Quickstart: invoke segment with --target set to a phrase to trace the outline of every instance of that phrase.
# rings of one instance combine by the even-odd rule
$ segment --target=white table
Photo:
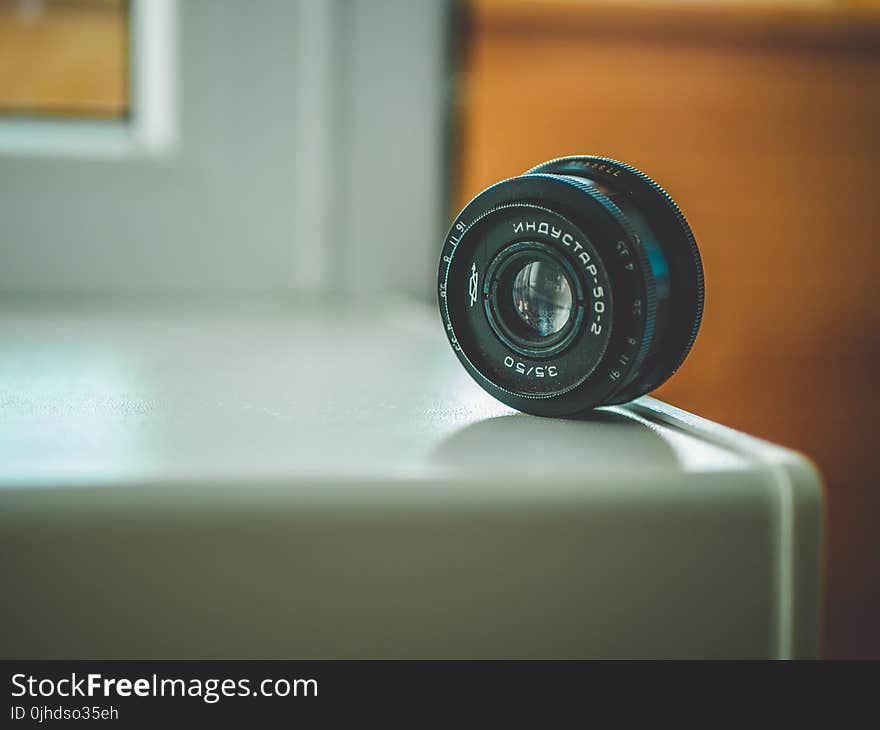
[[[0,557],[3,590],[0,651],[7,658],[662,657],[808,657],[816,654],[822,505],[819,479],[805,458],[646,398],[576,422],[518,415],[480,391],[454,359],[434,313],[414,305],[365,303],[354,313],[318,313],[300,305],[232,309],[206,303],[186,310],[170,305],[164,310],[8,309],[0,318]]]

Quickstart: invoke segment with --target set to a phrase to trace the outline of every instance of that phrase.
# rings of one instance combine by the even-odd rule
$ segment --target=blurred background
[[[880,226],[880,1],[786,0],[637,0],[598,2],[587,0],[309,0],[250,3],[215,0],[0,0],[0,296],[5,307],[89,300],[112,311],[121,302],[250,301],[261,298],[295,303],[309,293],[332,292],[341,300],[384,291],[433,302],[436,255],[449,217],[482,188],[549,158],[578,153],[612,156],[640,167],[666,187],[688,216],[702,251],[708,291],[702,330],[689,360],[658,396],[702,416],[804,452],[817,463],[827,483],[824,654],[831,658],[880,657],[880,463],[872,405],[880,369],[880,302],[876,232]]]

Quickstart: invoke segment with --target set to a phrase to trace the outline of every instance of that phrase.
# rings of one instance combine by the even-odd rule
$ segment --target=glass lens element
[[[554,334],[563,328],[571,316],[573,298],[571,285],[561,267],[544,260],[530,262],[521,269],[514,279],[512,290],[514,307],[520,319],[540,337],[544,337]]]

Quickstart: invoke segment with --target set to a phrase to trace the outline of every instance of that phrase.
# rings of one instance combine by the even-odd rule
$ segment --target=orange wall
[[[621,5],[515,0],[472,1],[463,26],[457,126],[457,202],[461,204],[493,181],[522,172],[542,160],[569,154],[602,154],[630,162],[657,179],[681,205],[696,234],[705,263],[707,295],[702,331],[686,364],[657,394],[662,398],[722,423],[804,451],[819,464],[829,487],[825,653],[832,657],[880,656],[880,538],[880,465],[877,421],[872,411],[880,366],[880,247],[875,239],[880,228],[880,15],[867,12],[771,7]]]

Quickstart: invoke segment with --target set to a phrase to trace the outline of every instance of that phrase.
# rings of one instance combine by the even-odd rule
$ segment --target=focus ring
[[[666,191],[655,181],[636,168],[612,158],[596,156],[587,156],[591,159],[615,165],[635,176],[654,190],[676,219],[689,246],[691,257],[697,273],[696,286],[696,309],[690,335],[685,346],[672,370],[671,375],[678,369],[687,356],[696,338],[700,325],[704,306],[705,292],[704,275],[701,258],[694,235],[686,218],[678,205]]]
[[[612,400],[628,387],[637,375],[647,356],[654,336],[657,311],[656,283],[651,273],[650,263],[642,246],[638,244],[639,238],[629,221],[612,199],[602,191],[581,181],[577,177],[550,173],[528,173],[524,176],[543,177],[559,180],[577,189],[597,201],[623,230],[636,254],[643,279],[645,292],[645,301],[642,336],[638,354],[628,368],[627,377],[622,380],[608,397]]]
[[[674,255],[686,263],[687,270],[676,289],[692,289],[692,300],[687,303],[687,312],[677,311],[675,317],[678,325],[686,317],[688,321],[686,332],[682,331],[679,345],[674,348],[674,357],[660,362],[660,366],[647,368],[652,371],[639,389],[622,389],[620,403],[637,397],[657,387],[674,374],[683,362],[693,345],[701,322],[705,296],[702,262],[696,242],[689,224],[680,208],[662,186],[636,168],[613,158],[602,156],[583,155],[563,157],[548,161],[529,170],[526,174],[550,174],[579,176],[605,183],[634,198],[641,194],[660,206],[666,223],[673,224],[675,233],[667,243],[675,247]],[[681,298],[681,290],[676,295]]]

